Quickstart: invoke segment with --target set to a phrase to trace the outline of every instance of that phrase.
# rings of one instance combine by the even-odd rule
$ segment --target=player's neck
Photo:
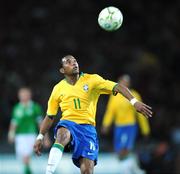
[[[29,105],[30,101],[30,100],[26,101],[21,101],[20,103],[25,106]]]
[[[69,84],[74,85],[75,85],[78,80],[80,76],[79,74],[74,74],[76,75],[66,76],[65,77],[66,80]]]

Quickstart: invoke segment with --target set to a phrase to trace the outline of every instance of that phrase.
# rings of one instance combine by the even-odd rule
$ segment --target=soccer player
[[[33,146],[35,142],[38,130],[39,125],[42,120],[42,109],[40,105],[32,100],[31,97],[32,96],[30,88],[26,87],[23,87],[19,89],[18,94],[19,101],[14,107],[12,113],[12,117],[8,134],[8,139],[9,143],[13,143],[15,140],[15,149],[17,157],[19,157],[22,161],[24,165],[24,174],[30,174],[32,173],[30,167],[30,158],[32,154],[33,150]]]
[[[137,132],[138,127],[137,125],[138,123],[142,133],[146,138],[149,135],[150,131],[149,123],[148,120],[139,113],[137,113],[135,109],[129,102],[129,101],[120,94],[117,94],[117,96],[113,96],[113,95],[110,96],[106,110],[103,121],[102,133],[107,133],[109,130],[113,122],[114,122],[114,149],[117,154],[118,154],[120,160],[121,172],[124,173],[128,173],[141,174],[145,172],[139,168],[137,161],[134,155],[133,154]],[[125,74],[120,77],[119,82],[120,84],[129,88],[130,86],[131,80],[129,75]],[[140,94],[136,91],[132,89],[130,90],[133,96],[141,102],[141,98]]]
[[[50,174],[54,173],[61,158],[63,153],[64,147],[70,143],[73,153],[72,158],[75,165],[80,168],[82,174],[92,174],[95,166],[97,162],[97,157],[99,148],[97,136],[95,126],[95,121],[96,107],[98,99],[101,94],[121,93],[133,104],[137,111],[142,112],[146,117],[151,117],[152,115],[151,107],[148,106],[140,102],[136,99],[134,97],[126,87],[111,81],[105,80],[100,76],[96,74],[89,74],[79,73],[79,68],[77,60],[71,55],[68,55],[62,58],[61,63],[60,72],[66,77],[62,80],[54,87],[48,102],[47,114],[42,123],[41,126],[39,135],[37,137],[36,142],[34,146],[34,150],[37,155],[41,155],[41,151],[43,142],[42,142],[44,135],[49,129],[52,126],[54,118],[58,111],[59,106],[62,112],[62,116],[55,128],[55,135],[56,139],[50,151],[49,155],[48,164],[46,170],[46,174]]]

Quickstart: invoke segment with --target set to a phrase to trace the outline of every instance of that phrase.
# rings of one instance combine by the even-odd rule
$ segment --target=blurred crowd
[[[42,104],[45,113],[48,96],[52,88],[59,80],[63,78],[59,73],[60,58],[67,54],[71,54],[75,56],[80,63],[80,67],[83,72],[94,73],[98,73],[104,77],[115,81],[123,73],[128,73],[132,76],[133,85],[141,94],[144,101],[153,107],[154,117],[150,120],[152,132],[149,142],[144,142],[139,138],[139,145],[137,149],[144,168],[157,173],[170,171],[179,172],[180,154],[180,110],[178,106],[180,102],[180,94],[179,96],[180,82],[179,77],[180,71],[178,61],[180,54],[180,22],[180,1],[175,0],[171,1],[164,0],[152,1],[146,1],[140,0],[136,1],[124,0],[111,2],[90,0],[92,1],[59,0],[53,1],[44,0],[38,1],[13,1],[7,0],[0,7],[0,116],[0,141],[3,142],[0,146],[0,152],[13,152],[7,148],[7,132],[11,115],[12,106],[17,102],[17,91],[21,86],[26,85],[31,86],[33,93],[33,98]],[[124,16],[124,21],[122,26],[117,32],[105,32],[97,25],[97,16],[101,9],[110,5],[119,7]],[[98,105],[97,122],[97,130],[99,130],[107,101],[107,97],[102,97]],[[107,149],[109,140],[101,140],[102,151],[111,150]]]

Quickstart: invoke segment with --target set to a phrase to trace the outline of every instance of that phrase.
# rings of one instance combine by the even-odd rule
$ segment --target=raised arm
[[[138,113],[139,112],[143,114],[143,115],[147,117],[147,118],[152,117],[152,108],[149,106],[137,100],[131,93],[129,89],[125,86],[119,83],[114,87],[114,92],[121,93],[124,97],[128,99],[133,106],[134,106]]]

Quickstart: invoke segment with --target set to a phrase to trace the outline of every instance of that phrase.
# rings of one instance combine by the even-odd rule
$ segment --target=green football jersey
[[[16,134],[22,134],[37,133],[38,129],[38,124],[42,119],[42,109],[39,104],[36,103],[32,101],[31,101],[26,105],[24,105],[21,103],[16,104],[13,109],[12,116],[12,122],[17,126],[16,130]]]

